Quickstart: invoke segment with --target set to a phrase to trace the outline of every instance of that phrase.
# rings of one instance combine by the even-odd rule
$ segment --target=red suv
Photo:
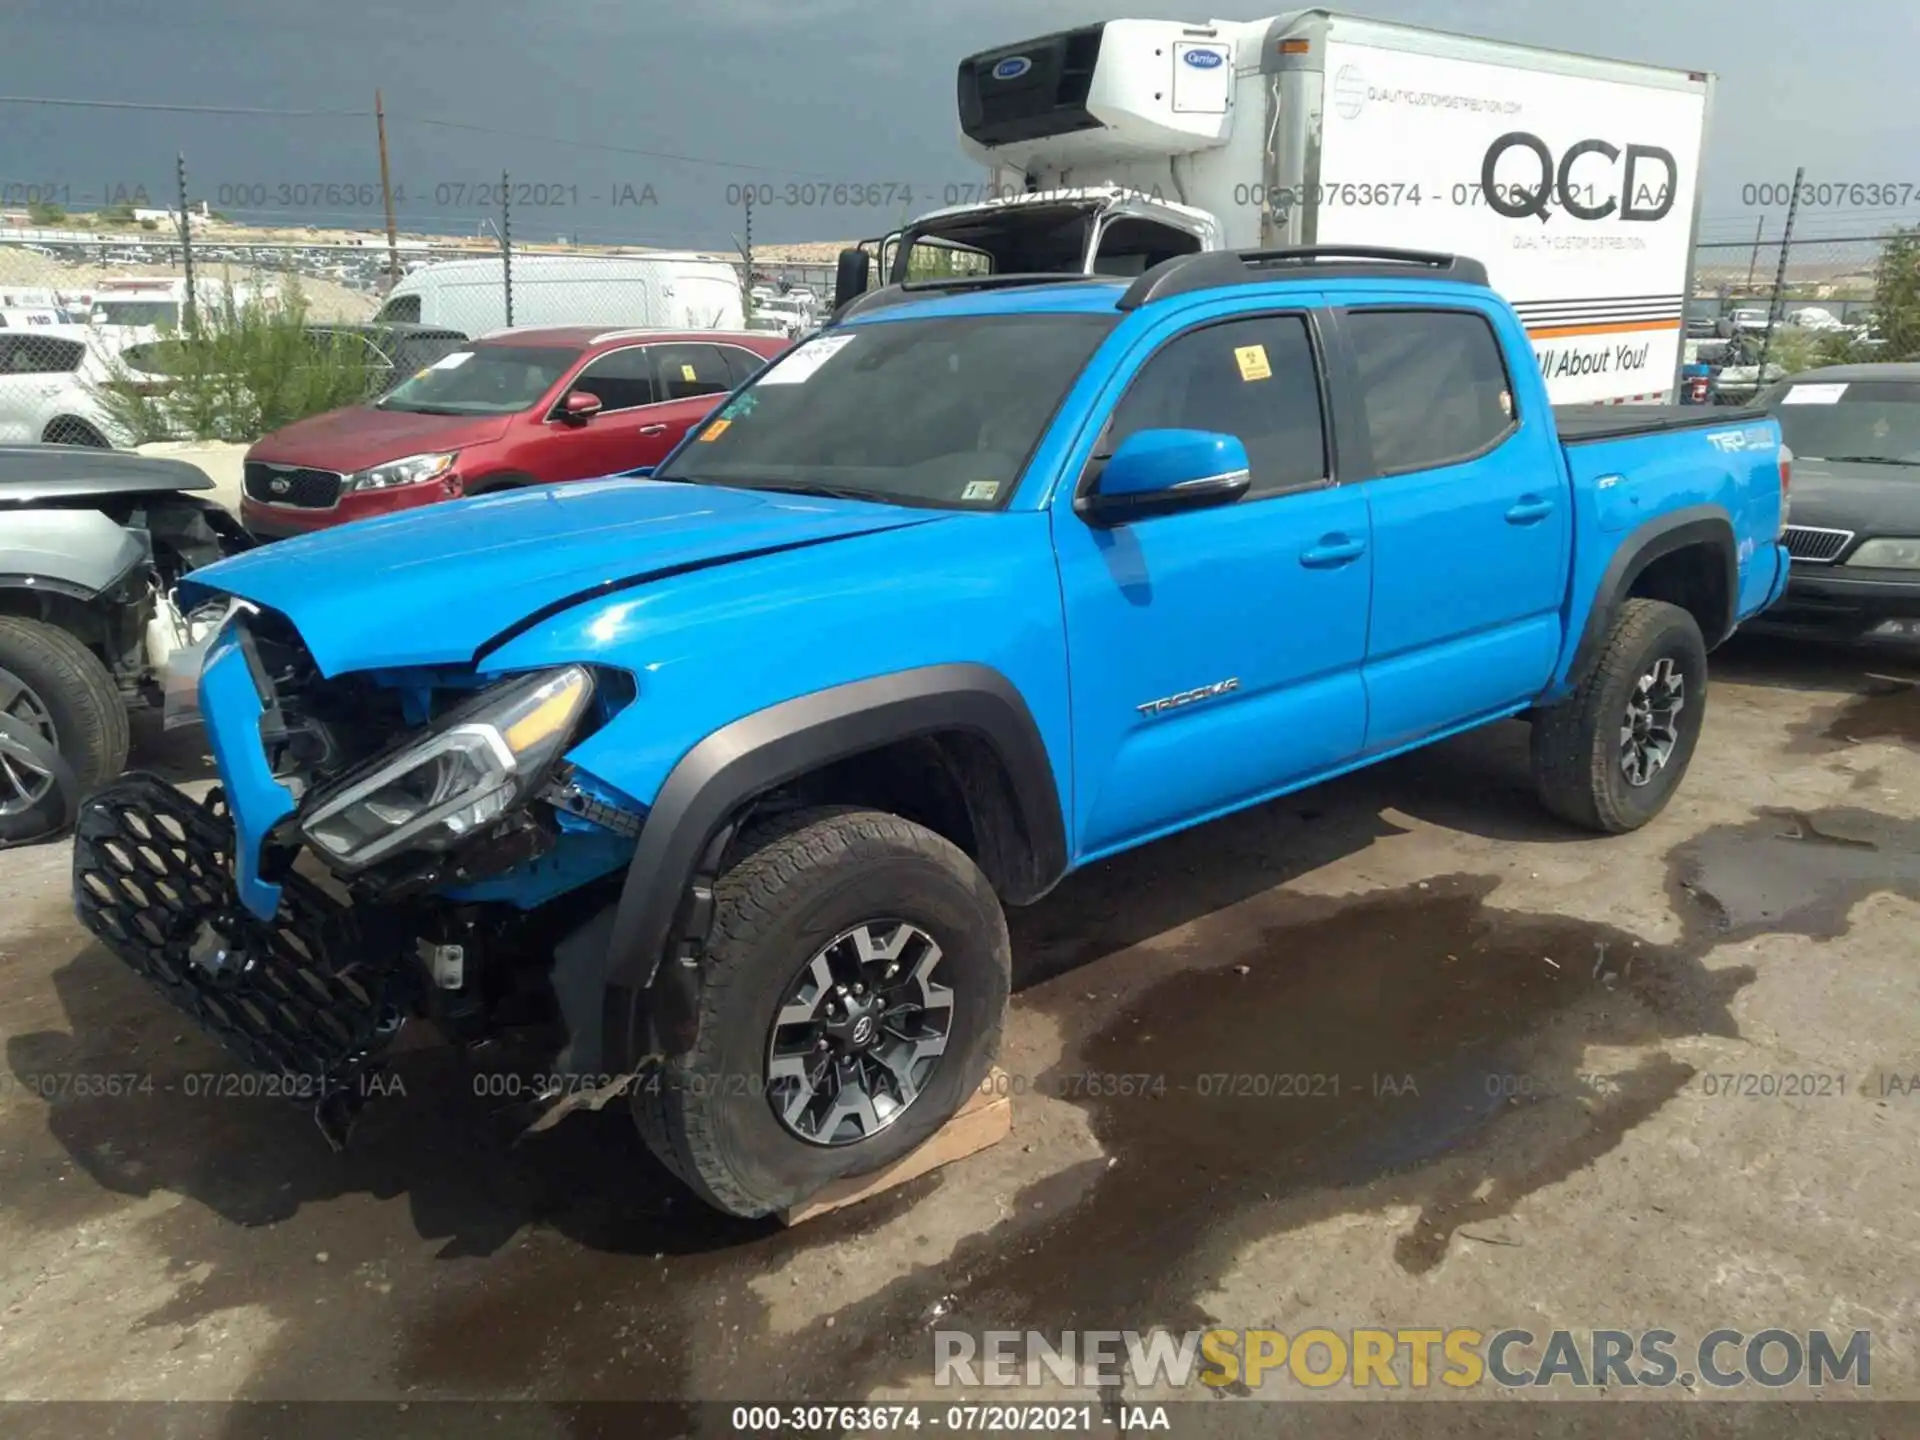
[[[781,336],[746,332],[626,330],[566,327],[499,331],[446,354],[373,402],[307,418],[263,437],[245,455],[241,518],[247,530],[260,538],[279,538],[456,497],[509,487],[601,477],[657,464],[728,393],[792,343]]]

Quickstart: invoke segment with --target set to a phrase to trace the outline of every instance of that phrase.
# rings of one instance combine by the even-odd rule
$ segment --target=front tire
[[[64,630],[34,620],[0,615],[0,712],[52,743],[71,770],[82,794],[121,774],[129,749],[129,727],[125,704],[104,664],[78,639]],[[18,759],[0,758],[0,843],[17,844],[48,837],[59,829],[68,802],[54,776],[37,772]]]
[[[837,1178],[875,1171],[915,1149],[944,1124],[982,1082],[997,1051],[1010,983],[1010,944],[1003,914],[990,884],[970,858],[940,835],[890,813],[835,807],[793,811],[748,835],[746,854],[719,878],[693,1048],[641,1077],[633,1106],[641,1132],[655,1153],[705,1201],[730,1214],[753,1217],[801,1202]]]
[[[1556,816],[1580,827],[1608,834],[1621,834],[1644,826],[1662,810],[1683,779],[1703,726],[1707,686],[1707,651],[1698,625],[1691,613],[1666,602],[1632,598],[1622,603],[1599,658],[1573,695],[1535,715],[1531,744],[1533,772],[1541,802]]]

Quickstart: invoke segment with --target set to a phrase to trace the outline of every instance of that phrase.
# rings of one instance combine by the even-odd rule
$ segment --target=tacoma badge
[[[1151,717],[1172,709],[1177,708],[1232,692],[1238,689],[1239,683],[1237,676],[1136,706],[1141,714]]]

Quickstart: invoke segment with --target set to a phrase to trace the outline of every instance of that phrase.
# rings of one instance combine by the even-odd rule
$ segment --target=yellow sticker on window
[[[1268,357],[1263,345],[1255,345],[1235,348],[1234,354],[1243,383],[1269,379],[1272,373]]]
[[[714,441],[721,437],[731,425],[731,421],[727,419],[721,419],[710,424],[703,432],[700,437],[701,442],[709,442]]]
[[[691,382],[697,379],[694,367],[690,364],[683,363],[681,367],[681,372],[684,380]]]

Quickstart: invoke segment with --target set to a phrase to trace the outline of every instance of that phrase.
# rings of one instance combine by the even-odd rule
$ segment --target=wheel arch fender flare
[[[1643,523],[1621,539],[1600,579],[1566,675],[1567,684],[1577,684],[1599,658],[1620,606],[1640,576],[1656,561],[1678,550],[1704,544],[1715,550],[1723,562],[1728,625],[1722,633],[1703,637],[1710,651],[1730,634],[1739,592],[1738,545],[1728,512],[1716,505],[1704,504],[1681,508]]]
[[[646,1051],[639,1004],[647,995],[667,1013],[654,1016],[653,1028],[690,1044],[690,1006],[697,983],[697,957],[682,957],[683,938],[704,938],[712,912],[711,884],[734,821],[754,798],[835,761],[902,740],[954,729],[974,733],[990,745],[1011,778],[1014,798],[1046,888],[1067,869],[1068,851],[1060,792],[1048,750],[1026,702],[1004,674],[983,664],[949,662],[838,685],[782,702],[730,723],[694,745],[670,771],[646,817],[614,915],[604,965],[600,1042],[602,1055],[614,1070],[635,1063]]]

